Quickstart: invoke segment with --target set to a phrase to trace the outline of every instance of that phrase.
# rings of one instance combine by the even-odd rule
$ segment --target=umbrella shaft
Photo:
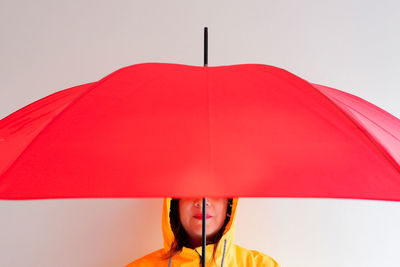
[[[204,267],[205,267],[206,251],[206,198],[203,198],[202,203],[202,249],[201,266]]]
[[[208,29],[206,26],[204,29],[204,66],[208,66]]]

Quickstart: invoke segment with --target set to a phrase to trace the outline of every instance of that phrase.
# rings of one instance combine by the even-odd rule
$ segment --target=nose
[[[203,199],[202,198],[198,198],[194,200],[194,206],[197,207],[202,208]],[[208,199],[206,197],[206,206],[207,208],[210,204]]]

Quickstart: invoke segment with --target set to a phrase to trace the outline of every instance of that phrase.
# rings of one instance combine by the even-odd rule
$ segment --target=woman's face
[[[196,241],[201,240],[202,234],[202,198],[194,198],[190,199],[179,199],[179,211],[180,219],[181,223],[191,239]],[[219,231],[223,225],[226,217],[228,200],[225,198],[206,198],[206,236],[211,237]]]

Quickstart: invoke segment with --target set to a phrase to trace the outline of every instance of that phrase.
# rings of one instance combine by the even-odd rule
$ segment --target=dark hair
[[[167,259],[173,257],[181,251],[183,247],[193,248],[189,240],[189,237],[183,226],[180,221],[179,210],[179,199],[171,199],[170,210],[169,214],[170,220],[170,224],[175,237],[170,250],[165,254],[164,258]],[[214,244],[213,255],[212,253],[212,258],[215,262],[215,255],[218,244],[230,219],[232,208],[232,199],[228,199],[227,211],[227,215],[225,219],[224,223],[220,230],[217,233],[211,240],[207,240],[207,244]]]

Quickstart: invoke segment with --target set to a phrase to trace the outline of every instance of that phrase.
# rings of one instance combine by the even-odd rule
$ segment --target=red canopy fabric
[[[260,64],[251,64],[211,67],[203,67],[163,63],[144,63],[123,68],[96,82],[67,89],[41,99],[17,111],[0,121],[0,199],[82,198],[95,197],[295,197],[352,198],[400,201],[400,120],[361,98],[335,89],[310,83],[282,69]]]

